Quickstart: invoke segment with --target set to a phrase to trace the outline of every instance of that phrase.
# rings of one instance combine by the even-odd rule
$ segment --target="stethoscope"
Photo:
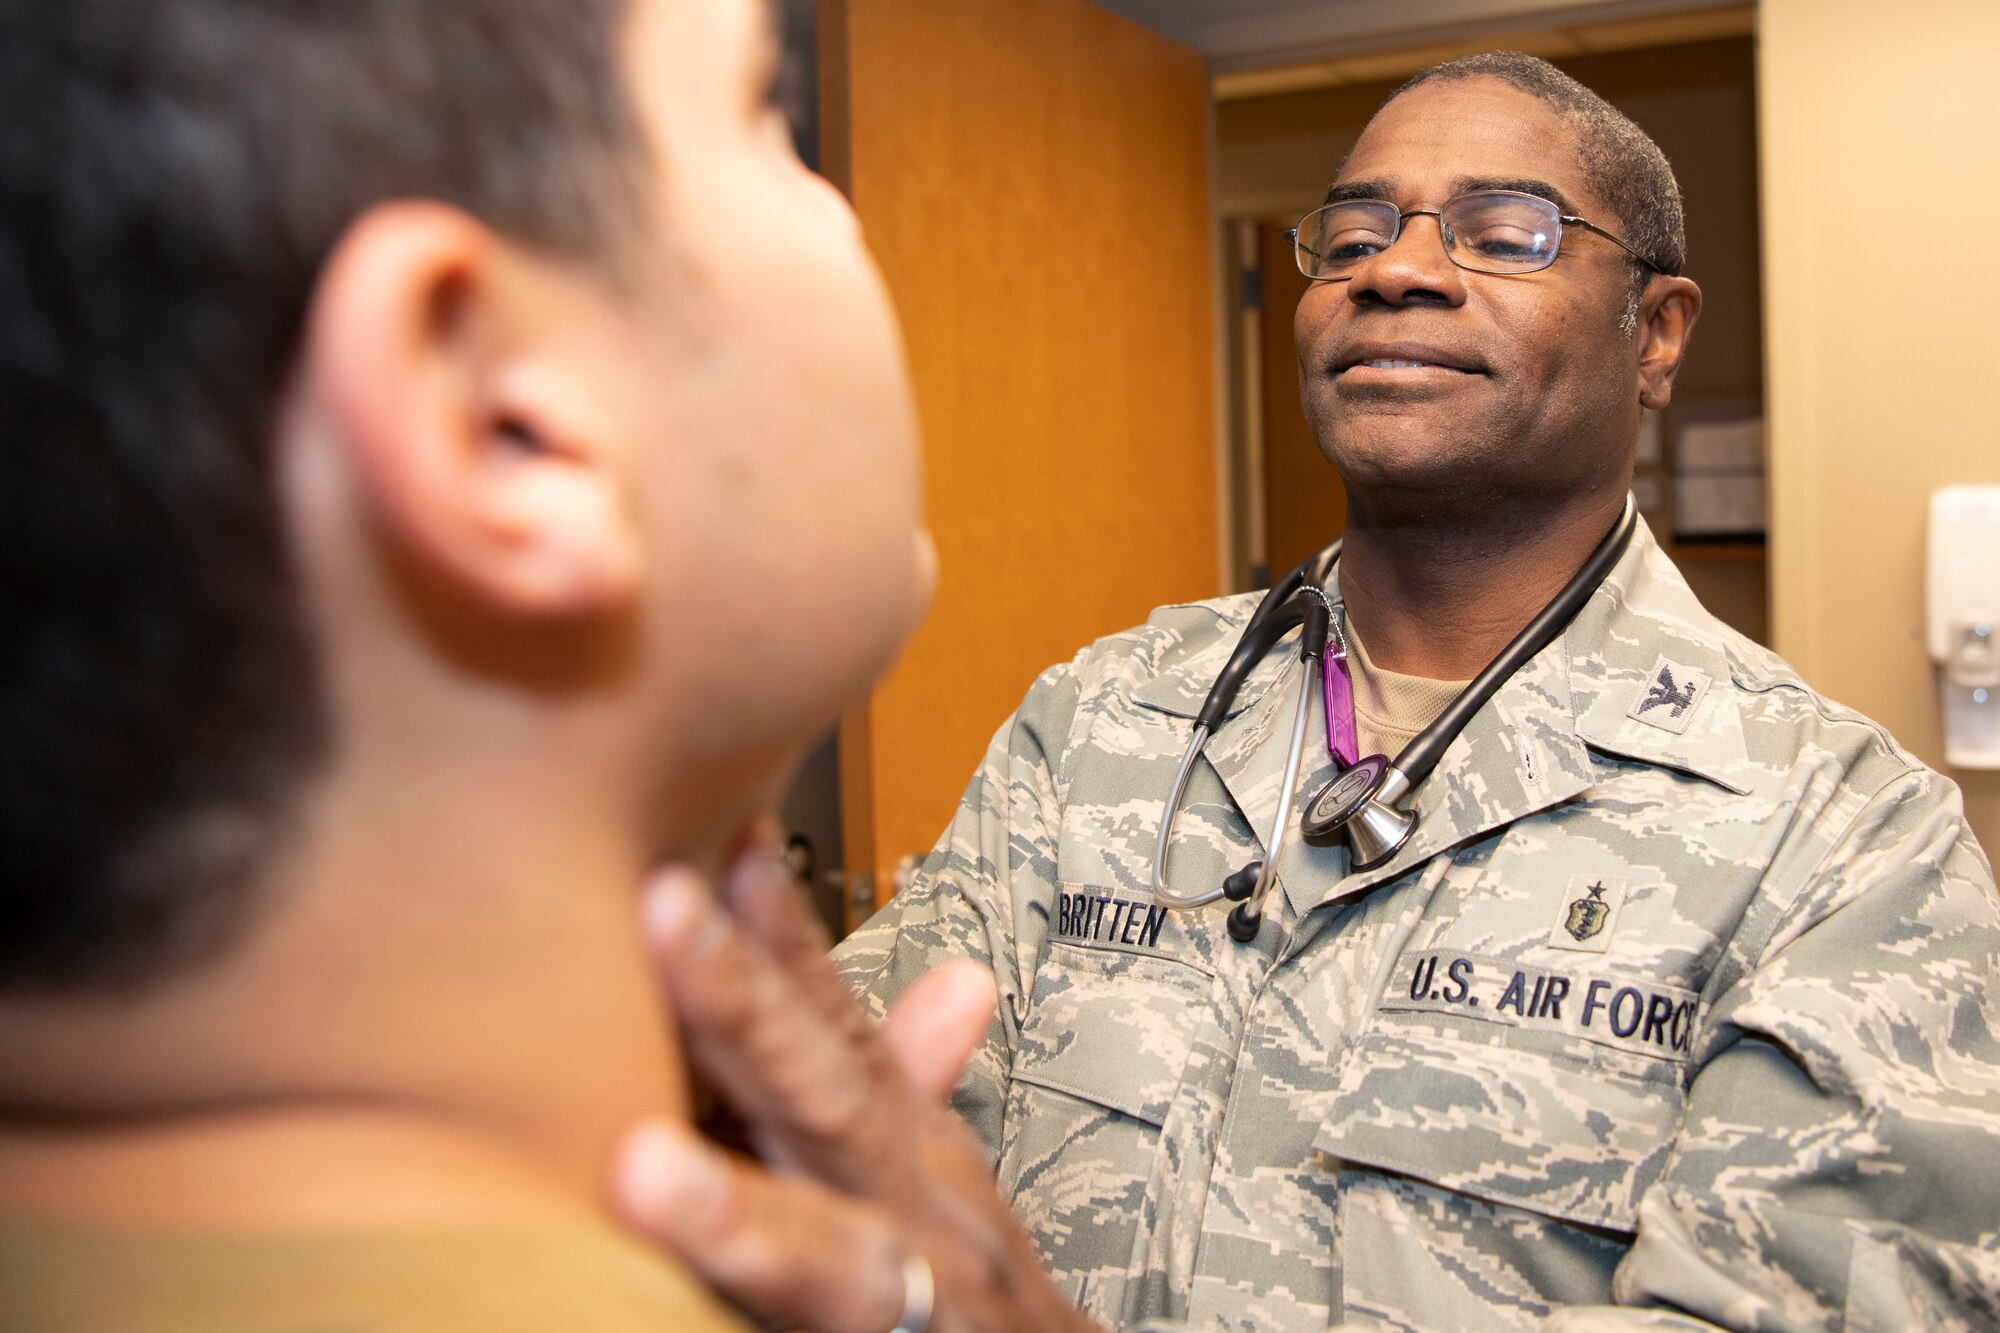
[[[1226,897],[1237,904],[1226,921],[1231,938],[1245,943],[1256,936],[1285,831],[1289,826],[1303,755],[1313,687],[1329,683],[1327,644],[1330,631],[1340,644],[1334,607],[1321,586],[1339,559],[1339,542],[1297,565],[1264,596],[1203,702],[1171,792],[1154,848],[1151,891],[1169,908],[1197,908]],[[1277,812],[1260,857],[1229,875],[1218,888],[1197,894],[1176,894],[1163,881],[1172,831],[1193,767],[1250,673],[1293,628],[1301,628],[1298,647],[1302,670]],[[1506,681],[1560,634],[1593,595],[1628,546],[1636,526],[1636,510],[1629,494],[1618,520],[1571,579],[1429,727],[1409,743],[1393,761],[1378,753],[1347,762],[1307,805],[1300,824],[1303,837],[1314,842],[1344,833],[1355,872],[1386,863],[1410,839],[1419,817],[1399,804],[1429,776],[1449,746]],[[1329,730],[1332,735],[1334,706],[1328,694]]]

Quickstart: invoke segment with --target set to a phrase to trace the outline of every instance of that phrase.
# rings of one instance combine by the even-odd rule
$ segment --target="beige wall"
[[[2000,84],[1991,67],[2000,45],[2000,5],[1991,0],[1917,0],[1888,9],[1875,0],[1762,0],[1759,62],[1765,240],[1767,379],[1773,470],[1772,578],[1775,645],[1822,691],[1873,716],[1933,766],[1943,763],[1937,697],[1922,640],[1923,548],[1927,495],[1954,482],[2000,483],[2000,264],[1974,238],[1981,220],[2000,216]],[[2000,847],[2000,773],[1955,772],[1988,854]]]

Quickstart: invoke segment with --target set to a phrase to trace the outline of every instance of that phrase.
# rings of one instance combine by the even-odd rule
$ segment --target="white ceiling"
[[[1132,19],[1206,55],[1217,71],[1250,68],[1323,56],[1475,36],[1482,32],[1542,25],[1564,25],[1665,14],[1716,7],[1718,0],[1095,0],[1101,6]]]

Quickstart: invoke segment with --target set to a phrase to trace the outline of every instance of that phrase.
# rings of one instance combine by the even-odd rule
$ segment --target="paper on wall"
[[[1663,479],[1658,474],[1638,474],[1632,478],[1632,492],[1636,506],[1641,512],[1654,513],[1659,510],[1664,499]]]
[[[1676,504],[1675,529],[1678,535],[1693,537],[1760,533],[1766,530],[1766,484],[1762,473],[1742,472],[1707,474],[1684,474],[1676,478],[1675,489]]]
[[[1640,467],[1661,465],[1664,460],[1662,438],[1661,414],[1656,410],[1642,409],[1640,426],[1635,455],[1635,465]]]
[[[1728,421],[1689,424],[1681,430],[1676,468],[1684,472],[1741,471],[1760,472],[1765,468],[1764,425],[1761,416]]]

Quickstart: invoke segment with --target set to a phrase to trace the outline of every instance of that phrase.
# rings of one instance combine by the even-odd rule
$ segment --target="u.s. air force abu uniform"
[[[1167,790],[1205,691],[1236,641],[1254,598],[1172,607],[1043,675],[995,741],[953,824],[911,887],[842,948],[843,970],[878,1005],[951,956],[988,961],[1000,983],[1000,1016],[956,1097],[1058,1281],[1105,1323],[1273,1331],[1346,1324],[1432,1330],[1556,1326],[1892,1329],[2000,1325],[2000,903],[1951,783],[1918,764],[1869,721],[1814,696],[1783,663],[1709,617],[1644,530],[1578,619],[1480,712],[1417,795],[1423,817],[1409,846],[1379,869],[1351,874],[1345,850],[1287,841],[1262,933],[1246,946],[1226,935],[1226,903],[1170,914],[1150,899],[1149,861]],[[1195,773],[1170,852],[1169,882],[1208,887],[1251,858],[1275,808],[1299,661],[1279,652],[1253,675]]]

